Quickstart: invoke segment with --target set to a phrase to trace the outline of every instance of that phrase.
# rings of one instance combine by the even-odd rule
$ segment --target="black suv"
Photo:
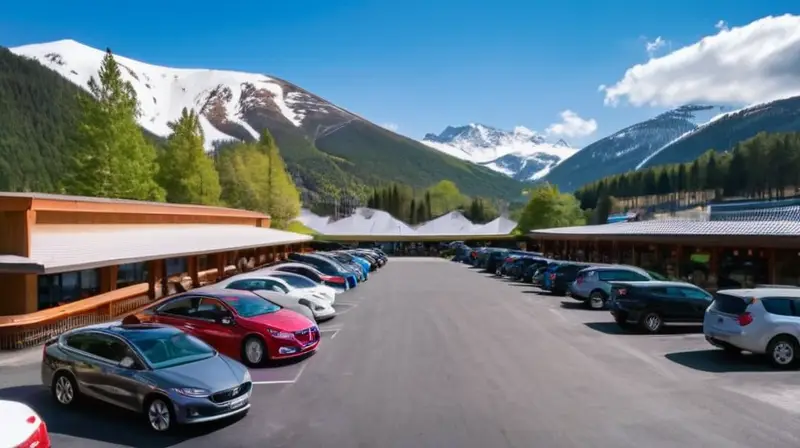
[[[713,301],[712,294],[692,284],[680,282],[660,281],[638,281],[634,282],[611,282],[611,295],[608,301],[608,307],[616,322],[624,328],[634,325],[649,333],[658,333],[666,322],[678,322],[702,323],[706,309]]]

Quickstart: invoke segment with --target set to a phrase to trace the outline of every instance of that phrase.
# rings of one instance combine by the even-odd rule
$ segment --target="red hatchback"
[[[293,311],[285,309],[252,292],[220,289],[216,290],[196,290],[180,294],[161,301],[135,315],[128,316],[123,322],[153,322],[174,326],[206,342],[225,355],[254,366],[268,359],[280,359],[298,356],[312,352],[318,347],[320,340],[319,330],[315,323]]]

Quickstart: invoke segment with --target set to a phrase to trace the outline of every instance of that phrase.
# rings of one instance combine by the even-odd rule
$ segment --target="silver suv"
[[[611,281],[648,281],[655,280],[666,281],[667,278],[634,266],[622,265],[604,265],[602,266],[593,266],[585,269],[578,273],[576,280],[570,284],[569,291],[572,298],[587,303],[591,309],[601,309],[605,307],[611,291]]]
[[[705,313],[703,328],[706,340],[713,345],[734,353],[745,351],[767,355],[774,366],[778,368],[790,368],[796,363],[800,334],[800,289],[792,288],[759,288],[757,289],[735,289],[719,291]]]

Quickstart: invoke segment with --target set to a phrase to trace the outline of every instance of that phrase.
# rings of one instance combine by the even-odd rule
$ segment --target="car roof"
[[[171,297],[170,299],[188,296],[203,296],[221,299],[228,297],[235,298],[252,298],[258,296],[249,291],[220,288],[215,288],[214,285],[208,285],[202,287],[193,289],[189,291]]]
[[[681,287],[687,287],[685,286],[693,287],[698,289],[702,289],[695,285],[687,282],[677,281],[658,281],[655,280],[651,281],[613,281],[609,283],[615,283],[627,284],[632,286],[643,287],[666,287],[670,286]]]
[[[800,289],[794,288],[747,288],[745,289],[725,289],[717,291],[719,293],[744,298],[764,298],[777,296],[794,297],[800,298]]]
[[[627,270],[639,272],[648,272],[641,268],[635,266],[619,264],[613,264],[599,265],[589,264],[586,269],[599,270]]]

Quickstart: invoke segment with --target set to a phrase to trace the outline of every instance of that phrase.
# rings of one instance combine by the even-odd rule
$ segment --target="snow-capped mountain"
[[[448,126],[438,135],[430,133],[425,135],[422,142],[429,146],[442,152],[473,163],[484,166],[507,175],[515,179],[525,181],[538,179],[546,174],[555,166],[576,153],[577,149],[571,148],[563,139],[550,144],[543,136],[522,126],[518,126],[511,132],[480,124],[470,124],[458,127]]]
[[[281,79],[258,74],[220,70],[196,69],[178,69],[148,64],[115,54],[115,58],[121,67],[123,78],[131,83],[139,99],[141,116],[139,120],[143,128],[158,136],[165,136],[171,133],[168,122],[177,119],[184,107],[198,111],[208,150],[214,141],[259,139],[259,132],[252,123],[265,119],[277,120],[288,126],[301,127],[310,115],[330,117],[326,126],[318,126],[314,131],[317,136],[328,133],[349,122],[361,118]],[[91,76],[96,76],[105,52],[71,40],[62,40],[48,43],[27,45],[9,49],[15,54],[34,59],[85,89]]]
[[[558,186],[563,191],[568,192],[604,177],[629,171],[635,169],[640,163],[665,146],[683,135],[696,129],[697,125],[693,122],[697,113],[713,110],[715,106],[704,106],[688,105],[666,112],[646,121],[635,124],[597,141],[583,148],[567,161],[555,167],[542,179]]]

